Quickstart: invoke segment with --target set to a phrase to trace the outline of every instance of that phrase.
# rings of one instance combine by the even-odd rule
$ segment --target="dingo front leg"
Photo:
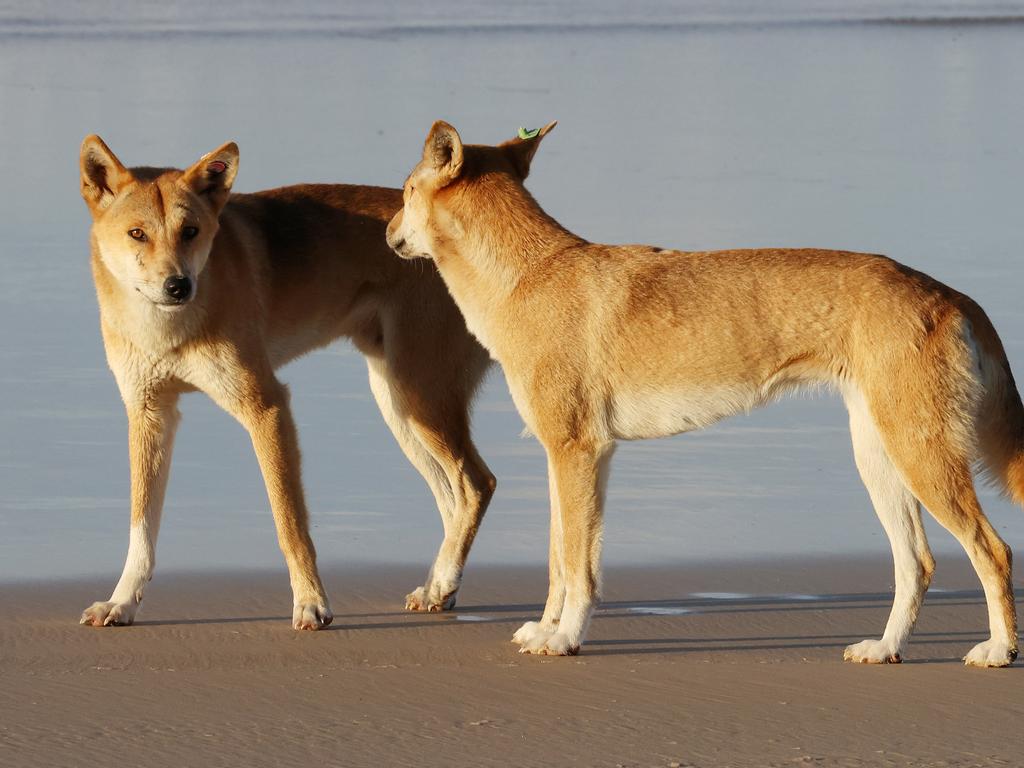
[[[300,458],[297,436],[288,401],[287,389],[279,383],[268,399],[252,411],[247,425],[268,491],[280,545],[288,566],[293,594],[293,628],[299,630],[315,630],[331,624],[333,616],[317,570],[315,549],[308,531],[308,516],[301,480]]]
[[[155,550],[165,491],[169,474],[175,432],[180,417],[176,407],[178,396],[177,392],[142,395],[125,394],[129,428],[129,444],[131,487],[131,522],[129,548],[122,575],[108,601],[95,603],[83,612],[79,623],[100,627],[132,624],[146,584],[151,579],[155,563]]]
[[[521,647],[522,652],[549,655],[577,655],[583,640],[592,614],[598,602],[600,587],[600,558],[603,522],[603,503],[609,465],[615,444],[592,446],[574,444],[548,448],[549,466],[553,471],[551,487],[557,500],[557,508],[561,522],[562,575],[564,594],[559,617],[553,633],[543,620],[532,632],[527,624],[519,632],[532,634]],[[544,616],[550,620],[548,611],[558,604],[555,581]]]
[[[261,367],[265,372],[259,379],[248,370],[236,365],[238,379],[229,382],[221,378],[210,394],[248,430],[263,475],[272,509],[280,547],[288,567],[293,595],[293,628],[300,630],[318,630],[330,624],[333,616],[317,570],[315,549],[308,531],[308,514],[301,481],[301,463],[296,428],[291,414],[287,388],[276,380],[267,365]]]
[[[549,460],[548,470],[550,505],[549,576],[549,591],[541,621],[530,621],[523,624],[513,635],[512,642],[521,645],[520,652],[527,653],[539,651],[556,629],[562,612],[565,595],[565,587],[563,566],[562,521],[558,503],[558,496],[555,484],[555,469]]]

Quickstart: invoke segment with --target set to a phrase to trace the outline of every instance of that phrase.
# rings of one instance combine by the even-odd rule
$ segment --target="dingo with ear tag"
[[[388,241],[400,256],[432,258],[475,335],[503,367],[518,411],[547,452],[551,495],[550,590],[542,619],[523,625],[513,638],[526,653],[569,655],[578,653],[598,597],[604,488],[616,441],[666,436],[701,428],[810,384],[826,384],[841,392],[849,410],[856,464],[892,546],[896,583],[894,605],[882,637],[849,645],[844,658],[859,662],[899,662],[935,568],[920,517],[921,504],[959,540],[971,558],[986,593],[991,637],[966,653],[967,665],[1008,666],[1017,655],[1017,628],[1011,578],[1011,553],[982,512],[974,487],[971,466],[979,462],[1018,503],[1024,503],[1024,410],[999,337],[982,309],[967,296],[883,256],[815,249],[771,249],[688,252],[638,245],[615,246],[590,243],[565,229],[543,211],[524,186],[536,150],[554,123],[496,146],[464,145],[452,125],[437,121],[428,135],[421,159],[405,182],[403,209],[388,226]]]

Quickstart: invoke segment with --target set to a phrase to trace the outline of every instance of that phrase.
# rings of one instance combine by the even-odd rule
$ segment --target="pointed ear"
[[[517,137],[498,145],[504,149],[521,179],[525,180],[529,173],[533,157],[540,145],[542,139],[557,125],[557,121],[553,121],[540,129],[531,131],[521,128]]]
[[[445,184],[449,183],[456,178],[461,170],[463,162],[463,145],[460,137],[455,128],[446,122],[438,120],[434,123],[424,145],[423,162],[435,171]]]
[[[198,195],[209,199],[215,210],[219,211],[226,202],[237,173],[239,161],[239,148],[234,142],[228,142],[212,152],[208,153],[184,172],[182,181]]]
[[[123,186],[132,180],[132,176],[98,135],[90,135],[84,139],[80,152],[80,170],[81,194],[94,216],[109,206]]]

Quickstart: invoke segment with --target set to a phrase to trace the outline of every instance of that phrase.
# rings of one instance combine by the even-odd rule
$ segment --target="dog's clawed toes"
[[[551,635],[539,653],[543,655],[562,656],[573,656],[578,655],[580,648],[579,642],[572,642],[567,635],[557,632]]]
[[[406,596],[405,608],[410,611],[427,612],[438,612],[451,610],[456,606],[457,588],[445,594],[439,594],[438,590],[430,589],[426,587],[419,587]]]
[[[520,645],[520,653],[539,653],[541,649],[549,638],[555,633],[557,626],[540,622],[532,621],[524,623],[514,634],[511,641]]]
[[[555,632],[542,641],[537,638],[530,642],[521,646],[520,653],[550,656],[574,656],[578,654],[580,649],[580,644],[571,642],[567,635]]]
[[[844,661],[849,661],[857,663],[876,664],[898,664],[902,662],[901,654],[888,643],[878,640],[869,639],[849,646],[844,651]]]
[[[578,642],[572,643],[566,635],[557,632],[557,627],[548,625],[541,622],[527,622],[519,628],[513,636],[512,641],[520,645],[519,653],[539,655],[566,656],[578,655],[580,646]]]
[[[294,606],[292,627],[296,630],[315,631],[330,625],[333,620],[333,615],[329,607],[323,603],[302,603]]]
[[[134,621],[135,607],[129,604],[112,602],[95,602],[83,612],[80,618],[80,624],[96,627],[123,626],[131,625]]]
[[[963,659],[964,663],[969,666],[994,668],[1010,666],[1017,657],[1017,649],[1012,647],[1005,641],[990,639],[975,646]]]

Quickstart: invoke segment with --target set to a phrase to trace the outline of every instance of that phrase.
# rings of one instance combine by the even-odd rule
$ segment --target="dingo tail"
[[[978,360],[983,391],[979,404],[978,421],[978,450],[983,470],[994,483],[1005,491],[1014,502],[1024,507],[1024,407],[1001,342],[988,319],[980,309],[971,318],[974,333],[979,345]]]

